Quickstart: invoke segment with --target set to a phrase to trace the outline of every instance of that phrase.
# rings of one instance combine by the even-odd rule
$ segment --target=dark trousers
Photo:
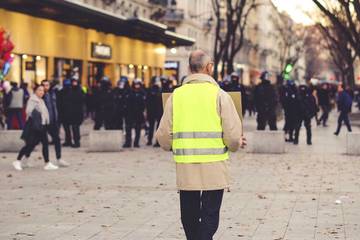
[[[25,146],[21,149],[18,155],[17,160],[20,160],[24,157],[22,156],[30,157],[31,154],[34,149],[38,144],[40,141],[42,145],[42,152],[45,163],[49,162],[49,147],[48,143],[47,132],[46,131],[42,131],[36,138],[36,140],[28,142],[26,142]]]
[[[285,123],[284,128],[285,134],[288,134],[288,140],[292,141],[294,138],[294,133],[296,133],[297,125],[302,123],[299,123],[299,119],[297,117],[294,113],[290,113],[287,111],[285,111]]]
[[[148,143],[152,143],[154,133],[155,123],[156,125],[156,129],[158,129],[160,123],[160,119],[156,118],[149,118],[149,126],[148,139]]]
[[[212,191],[180,191],[180,199],[181,219],[187,240],[212,240],[214,235],[218,229],[219,223],[220,210],[223,196],[224,190],[216,190]]]
[[[323,112],[319,120],[318,121],[320,124],[322,121],[323,126],[326,126],[327,121],[329,116],[329,114],[331,107],[329,106],[323,105],[322,107],[321,105],[322,112]]]
[[[18,123],[19,128],[22,129],[23,129],[24,124],[22,116],[22,109],[9,109],[7,112],[7,125],[8,129],[13,129],[13,123],[12,125],[13,119],[15,117]]]
[[[276,114],[274,113],[258,113],[257,120],[257,130],[265,130],[267,123],[269,126],[270,130],[274,131],[277,130],[276,118]]]
[[[0,125],[2,128],[3,130],[5,127],[5,125],[3,121],[3,117],[1,116],[1,112],[0,114]]]
[[[80,125],[75,124],[69,125],[71,124],[63,124],[64,129],[65,133],[65,143],[71,144],[73,139],[75,145],[81,144],[80,143]]]
[[[51,123],[47,128],[48,134],[50,135],[54,145],[56,154],[56,158],[59,159],[61,158],[61,143],[59,135],[59,128],[57,124],[58,123]]]
[[[108,130],[112,128],[112,121],[106,116],[104,112],[96,112],[95,115],[95,121],[94,130],[99,130],[102,126],[103,125],[106,130]]]
[[[298,142],[300,130],[303,122],[306,129],[307,141],[307,143],[311,143],[312,139],[311,124],[311,118],[306,118],[301,120],[300,120],[297,125],[295,132],[295,142]]]
[[[124,119],[122,115],[118,115],[118,117],[114,118],[111,125],[112,125],[111,128],[111,129],[118,130],[123,130],[124,126],[123,128],[124,123]]]
[[[136,120],[135,121],[131,119],[126,119],[125,124],[126,122],[126,144],[131,145],[132,135],[132,128],[135,128],[135,134],[134,145],[139,145],[139,142],[140,138],[142,121]]]
[[[348,113],[349,114],[347,111],[341,111],[338,119],[338,124],[337,129],[335,133],[338,134],[339,134],[341,129],[342,123],[343,121],[347,127],[348,131],[350,132],[352,131],[351,126],[349,119]]]

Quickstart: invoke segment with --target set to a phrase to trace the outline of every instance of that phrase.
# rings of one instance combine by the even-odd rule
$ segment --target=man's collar
[[[215,85],[218,85],[218,83],[210,76],[206,74],[200,73],[194,73],[196,74],[192,74],[186,77],[183,82],[183,85],[186,84],[196,81],[207,82],[211,83]]]

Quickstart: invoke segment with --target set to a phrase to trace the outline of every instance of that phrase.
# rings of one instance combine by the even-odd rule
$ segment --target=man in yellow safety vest
[[[239,147],[244,147],[246,142],[242,132],[242,124],[231,97],[227,93],[220,89],[217,83],[212,77],[214,67],[210,57],[203,50],[196,50],[191,53],[189,59],[189,65],[191,73],[183,82],[182,86],[176,89],[167,101],[156,137],[162,148],[168,151],[172,150],[176,164],[177,186],[180,192],[181,219],[187,240],[212,240],[219,224],[219,216],[224,190],[230,186],[230,178],[227,165],[229,155],[228,151],[237,151]]]

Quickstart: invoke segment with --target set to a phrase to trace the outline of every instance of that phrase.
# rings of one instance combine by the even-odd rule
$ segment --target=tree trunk
[[[234,59],[233,57],[229,57],[228,61],[227,62],[227,73],[230,74],[234,72],[234,68],[233,63]]]
[[[352,64],[347,68],[346,73],[346,85],[347,85],[352,88],[355,86],[355,70],[353,64]]]

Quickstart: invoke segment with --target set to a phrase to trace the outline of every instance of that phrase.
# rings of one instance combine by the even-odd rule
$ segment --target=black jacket
[[[59,102],[60,100],[59,109],[59,115],[62,123],[67,124],[81,125],[83,118],[84,95],[80,86],[76,86],[78,87],[66,87],[62,89],[59,95],[60,97]]]
[[[300,113],[302,119],[309,119],[313,118],[316,114],[317,110],[317,106],[315,97],[312,94],[311,90],[307,88],[301,87],[299,91],[299,98],[298,96],[299,101]]]
[[[144,115],[146,100],[146,94],[142,89],[138,90],[133,89],[127,93],[125,100],[125,116],[128,120],[133,121],[144,121]]]
[[[270,81],[263,81],[255,87],[254,96],[254,98],[256,109],[260,114],[265,113],[263,114],[270,113],[275,113],[277,104],[277,94],[274,88],[271,84]]]
[[[348,92],[344,91],[343,91],[339,93],[337,100],[338,110],[342,112],[349,113],[351,112],[352,105],[352,101],[353,101],[351,96]]]
[[[117,118],[121,118],[124,117],[124,113],[126,108],[126,102],[125,100],[128,93],[130,91],[129,88],[124,88],[122,89],[117,87],[112,90],[113,112],[113,117]]]
[[[160,87],[156,86],[152,86],[148,91],[146,105],[148,118],[153,119],[153,118],[158,119],[160,119],[161,118],[163,113],[162,96],[162,91]]]
[[[40,141],[41,137],[40,137],[46,130],[44,125],[42,125],[42,120],[41,113],[35,109],[34,109],[26,122],[22,132],[21,139],[25,141],[27,143],[31,143],[36,144]]]

